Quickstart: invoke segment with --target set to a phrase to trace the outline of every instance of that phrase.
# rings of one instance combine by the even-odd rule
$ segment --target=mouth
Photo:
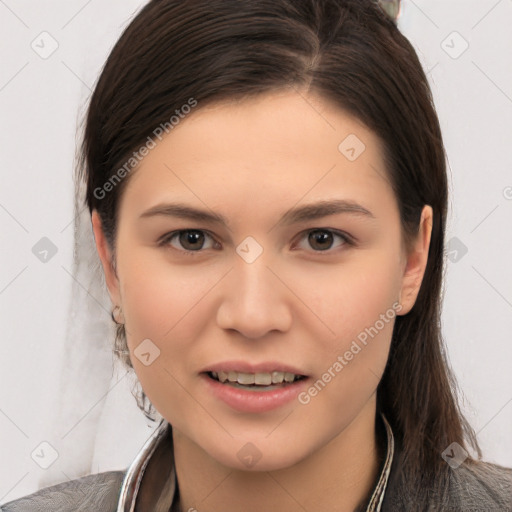
[[[304,375],[291,373],[289,372],[278,371],[251,373],[232,371],[227,372],[223,371],[208,371],[203,373],[213,380],[225,385],[240,389],[251,391],[270,391],[275,389],[279,389],[290,386],[299,381],[308,378]]]
[[[213,398],[215,402],[220,401],[238,412],[255,414],[269,412],[294,402],[296,398],[308,385],[313,377],[302,373],[303,366],[288,364],[276,360],[272,361],[250,362],[240,359],[213,363],[200,370],[201,384],[207,397]]]

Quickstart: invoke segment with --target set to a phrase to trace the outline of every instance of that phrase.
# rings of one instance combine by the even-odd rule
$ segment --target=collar
[[[139,492],[144,474],[147,480],[160,480],[159,487],[156,491],[151,493],[154,503],[144,503],[144,510],[167,511],[174,509],[177,485],[176,474],[174,466],[172,443],[172,432],[170,424],[163,418],[158,426],[143,446],[127,470],[121,488],[116,512],[136,512],[141,509]],[[380,413],[386,434],[386,452],[379,478],[370,498],[365,512],[380,512],[390,473],[395,451],[395,446],[393,432],[384,414]],[[161,467],[169,467],[167,473],[162,471]],[[162,504],[160,499],[167,502]],[[157,468],[160,461],[160,469]],[[170,459],[172,464],[168,465]]]

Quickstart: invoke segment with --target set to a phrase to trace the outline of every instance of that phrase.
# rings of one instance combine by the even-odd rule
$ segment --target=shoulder
[[[480,461],[473,464],[463,464],[456,469],[452,470],[450,477],[450,494],[455,497],[460,506],[469,508],[473,507],[484,507],[485,510],[506,511],[512,511],[512,469],[487,462]]]
[[[482,511],[495,512],[512,512],[512,469],[483,461],[468,461],[455,468],[448,466],[443,474],[435,484],[428,484],[416,482],[402,470],[401,465],[397,464],[392,470],[383,502],[382,512],[427,512],[441,510],[445,512],[459,512],[463,511],[472,512]]]
[[[41,489],[34,493],[10,502],[0,505],[0,512],[34,512],[54,510],[61,512],[95,511],[100,512],[115,512],[123,479],[126,471],[109,471],[83,477]]]

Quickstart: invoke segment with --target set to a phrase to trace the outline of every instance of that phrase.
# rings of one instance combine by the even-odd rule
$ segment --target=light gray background
[[[50,1],[0,0],[0,127],[1,153],[0,228],[2,233],[0,282],[1,340],[0,375],[0,504],[32,492],[42,487],[95,472],[126,468],[154,428],[137,408],[129,390],[134,381],[117,365],[112,373],[107,295],[97,292],[88,302],[96,335],[94,343],[104,362],[84,362],[88,330],[73,321],[72,286],[82,290],[88,286],[86,274],[73,275],[73,169],[77,123],[100,69],[119,34],[143,3],[137,0],[56,0]],[[512,270],[512,31],[512,0],[405,0],[398,26],[415,46],[429,77],[442,126],[450,167],[450,210],[447,235],[449,255],[443,325],[450,360],[464,394],[463,408],[476,431],[486,459],[512,467]],[[43,264],[31,250],[45,236],[57,247],[57,253]],[[53,450],[42,443],[47,441],[58,452],[58,459],[46,470],[35,463],[49,462]],[[51,50],[52,37],[59,46],[49,58],[42,58],[31,45],[41,53]],[[79,339],[73,338],[76,331],[86,333]],[[75,330],[67,329],[68,318]],[[465,40],[469,47],[461,55]]]

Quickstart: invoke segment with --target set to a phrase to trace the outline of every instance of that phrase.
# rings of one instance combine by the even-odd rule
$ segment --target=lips
[[[291,382],[286,382],[283,375],[283,382],[269,385],[245,384],[240,384],[238,380],[240,373],[232,371],[237,376],[237,382],[231,382],[227,380],[223,383],[213,377],[213,372],[206,371],[200,374],[202,388],[206,394],[222,402],[227,405],[232,409],[244,413],[264,413],[284,406],[294,401],[299,393],[303,392],[308,385],[310,378],[305,376]],[[248,374],[255,379],[257,374]]]
[[[273,410],[293,401],[300,392],[307,386],[310,379],[306,372],[298,367],[276,361],[270,361],[258,363],[251,363],[240,360],[231,360],[213,364],[203,368],[200,372],[201,381],[206,393],[223,402],[231,408],[240,412],[251,413],[261,413]]]

